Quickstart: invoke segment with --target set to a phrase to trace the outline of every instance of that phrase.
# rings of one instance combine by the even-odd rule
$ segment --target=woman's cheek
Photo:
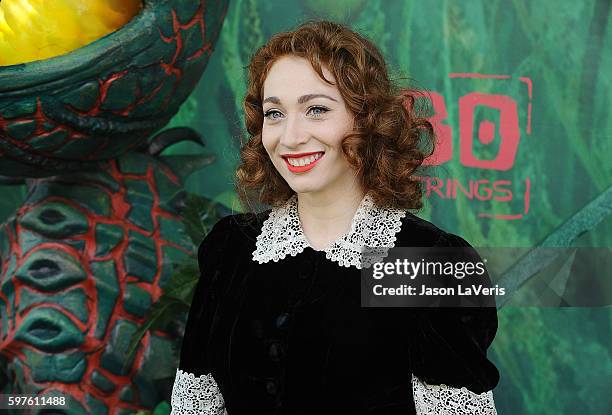
[[[267,132],[262,130],[262,143],[265,149],[270,157],[273,153],[274,148],[273,143],[268,133]]]

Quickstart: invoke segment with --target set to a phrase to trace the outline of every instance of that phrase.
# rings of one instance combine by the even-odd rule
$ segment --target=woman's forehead
[[[336,85],[331,85],[320,78],[318,74],[307,59],[294,56],[283,56],[274,63],[268,72],[263,84],[263,89],[266,90],[288,89],[295,90],[301,89],[305,93],[315,93],[310,91],[306,92],[305,89],[312,89],[313,87],[326,92],[337,91]],[[335,79],[332,73],[324,66],[322,66],[323,74],[327,80],[335,83]]]

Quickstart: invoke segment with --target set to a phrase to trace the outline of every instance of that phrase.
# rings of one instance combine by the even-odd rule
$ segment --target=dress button
[[[312,263],[308,262],[305,262],[301,264],[298,274],[299,279],[307,279],[312,277],[313,271],[313,267]]]
[[[251,321],[251,330],[255,337],[261,339],[264,335],[263,324],[261,320],[255,320]]]
[[[275,395],[277,391],[277,388],[275,382],[271,381],[268,381],[265,386],[266,388],[267,393],[271,395]]]
[[[279,315],[276,320],[276,326],[277,328],[282,330],[287,328],[289,324],[290,319],[290,315],[288,313],[284,313],[280,315]]]
[[[277,362],[281,360],[282,354],[282,348],[280,344],[276,343],[272,343],[270,346],[269,351],[269,355],[270,359]]]

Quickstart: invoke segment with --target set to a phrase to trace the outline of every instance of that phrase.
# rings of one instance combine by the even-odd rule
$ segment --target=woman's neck
[[[333,193],[329,192],[318,192],[298,193],[298,212],[303,232],[311,247],[316,250],[322,250],[326,248],[343,235],[350,230],[352,220],[365,194],[361,186],[354,186],[342,191]]]

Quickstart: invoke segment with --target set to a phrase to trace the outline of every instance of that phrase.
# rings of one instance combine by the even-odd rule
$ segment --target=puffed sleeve
[[[473,307],[454,307],[422,308],[417,310],[416,328],[411,346],[412,386],[417,415],[496,414],[492,391],[499,381],[499,374],[493,363],[487,359],[487,349],[493,341],[498,325],[496,308],[490,306],[493,301],[489,298],[481,303],[489,306]],[[463,238],[452,234],[443,234],[435,245],[441,247],[464,247],[457,250],[465,261],[481,261],[480,255]],[[491,286],[490,278],[485,271],[483,285]]]
[[[200,245],[198,251],[198,260],[200,272],[200,277],[197,284],[187,320],[181,351],[179,366],[177,370],[171,397],[171,415],[218,415],[227,414],[222,393],[215,379],[215,374],[206,359],[205,350],[216,307],[216,296],[214,292],[220,276],[219,265],[224,249],[227,245],[230,234],[228,227],[228,216],[217,222]]]

